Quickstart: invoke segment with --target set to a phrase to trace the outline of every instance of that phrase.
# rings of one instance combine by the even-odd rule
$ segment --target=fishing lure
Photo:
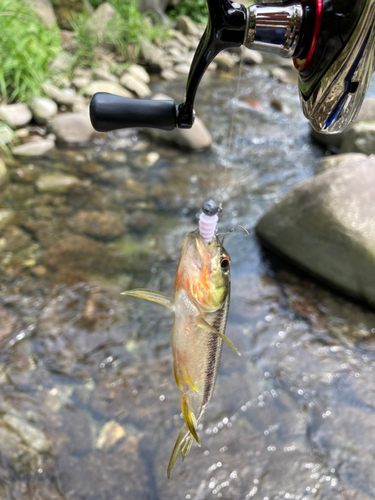
[[[184,423],[176,442],[168,465],[167,474],[169,478],[180,452],[184,461],[194,441],[200,446],[197,428],[212,396],[219,366],[223,341],[227,343],[239,354],[235,346],[225,335],[225,331],[229,307],[230,291],[230,258],[216,234],[219,207],[211,200],[204,204],[197,231],[189,233],[184,240],[175,279],[174,297],[160,292],[143,289],[136,289],[124,292],[123,295],[138,297],[163,305],[172,311],[175,315],[172,333],[172,348],[175,379],[181,395],[181,405]]]

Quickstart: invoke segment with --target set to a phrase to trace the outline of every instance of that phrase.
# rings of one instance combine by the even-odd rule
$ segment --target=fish
[[[175,279],[174,296],[159,292],[145,289],[134,289],[122,293],[124,295],[142,298],[163,305],[174,313],[174,321],[172,331],[172,349],[175,380],[181,396],[181,406],[184,422],[173,449],[166,473],[169,479],[180,452],[183,461],[189,452],[194,441],[199,446],[198,426],[212,396],[218,372],[223,342],[227,343],[239,354],[237,349],[225,334],[230,300],[230,257],[217,236],[208,244],[196,230],[188,234],[184,239]]]

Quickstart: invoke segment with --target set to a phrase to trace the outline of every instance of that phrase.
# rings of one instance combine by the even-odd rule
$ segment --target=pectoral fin
[[[201,446],[197,432],[197,424],[196,419],[194,413],[190,410],[187,402],[183,394],[181,397],[181,406],[184,419],[187,426],[194,440],[195,440],[199,447]]]
[[[164,306],[174,312],[173,297],[169,295],[160,292],[144,289],[138,288],[140,289],[135,289],[128,291],[122,292],[121,295],[125,295],[132,296],[145,299],[159,304]]]
[[[210,325],[202,318],[201,318],[199,322],[199,326],[204,329],[216,334],[233,349],[234,349],[239,356],[241,356],[241,354],[228,337],[214,328]]]

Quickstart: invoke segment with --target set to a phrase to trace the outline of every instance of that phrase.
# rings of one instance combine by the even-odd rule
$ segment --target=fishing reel
[[[187,81],[185,101],[178,105],[171,101],[138,100],[116,96],[106,93],[98,93],[93,96],[90,107],[91,122],[96,130],[104,132],[129,127],[148,127],[169,130],[176,128],[191,128],[194,121],[194,99],[203,74],[219,52],[225,49],[243,46],[256,50],[273,53],[285,58],[293,58],[294,65],[299,74],[299,95],[304,114],[317,132],[334,133],[343,131],[357,116],[368,88],[375,64],[375,0],[257,0],[257,4],[248,7],[228,0],[207,0],[209,12],[208,24],[196,50]]]

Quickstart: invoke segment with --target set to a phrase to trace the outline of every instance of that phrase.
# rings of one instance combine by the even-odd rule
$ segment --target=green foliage
[[[167,38],[167,30],[165,26],[152,22],[151,18],[139,12],[137,0],[107,0],[112,4],[115,9],[117,14],[110,21],[102,39],[100,34],[92,27],[90,16],[86,13],[77,13],[72,17],[70,21],[72,28],[75,33],[75,39],[77,43],[77,49],[73,58],[73,66],[84,65],[93,66],[95,63],[95,55],[96,47],[103,43],[113,46],[119,55],[128,56],[127,47],[131,46],[138,50],[142,40],[146,39],[151,40]],[[92,6],[102,3],[100,0],[91,0]]]
[[[1,56],[0,73],[0,98],[5,101],[27,101],[31,96],[40,94],[41,85],[47,77],[49,65],[59,52],[61,44],[58,28],[49,29],[40,21],[31,9],[25,0],[0,0],[0,52]]]
[[[189,17],[195,22],[203,24],[207,24],[208,10],[206,0],[181,0],[176,6],[168,11],[168,15],[173,19],[183,15]]]

